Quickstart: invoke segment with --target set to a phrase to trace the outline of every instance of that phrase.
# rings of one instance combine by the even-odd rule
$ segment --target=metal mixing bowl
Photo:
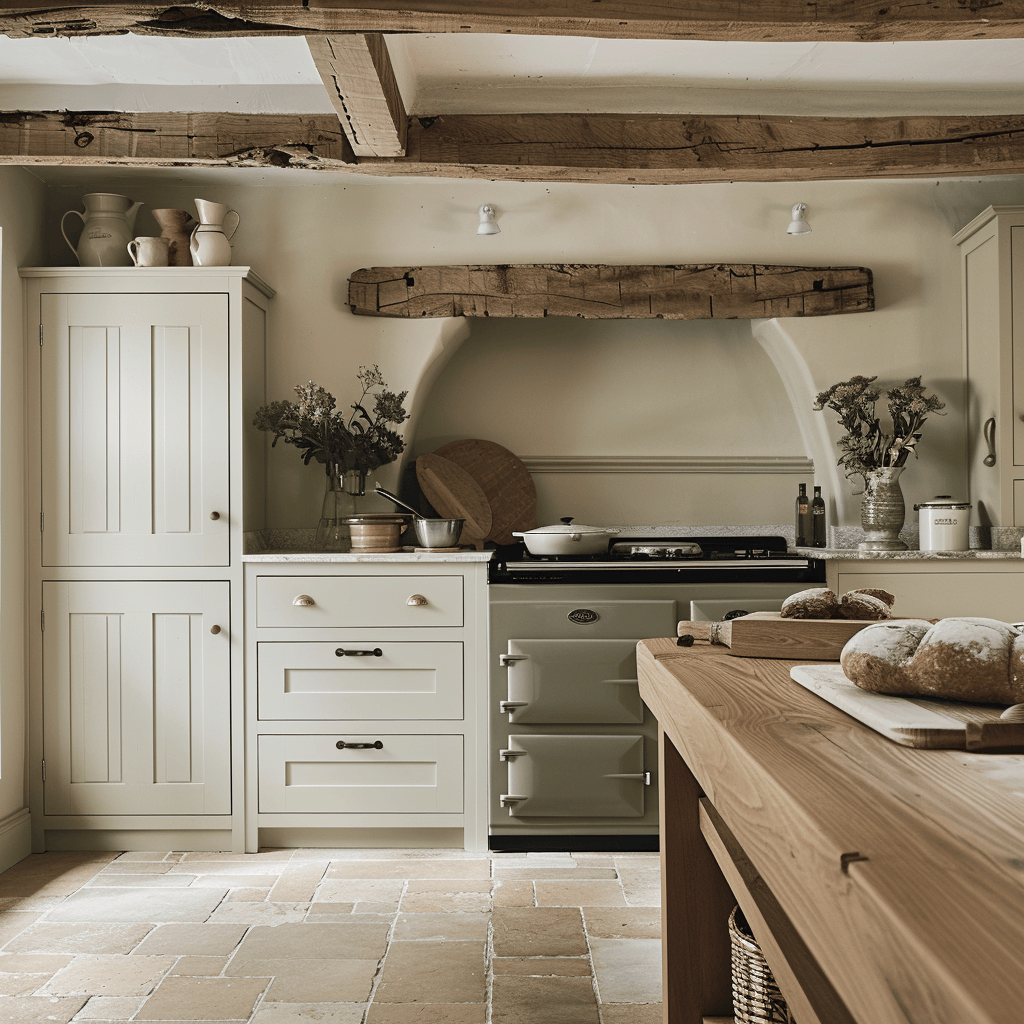
[[[465,522],[464,518],[450,519],[417,518],[413,520],[413,527],[417,540],[422,547],[429,548],[440,548],[453,547],[458,544]]]

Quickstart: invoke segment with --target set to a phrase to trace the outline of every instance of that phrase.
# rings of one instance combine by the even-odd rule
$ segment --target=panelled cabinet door
[[[225,582],[47,582],[43,584],[44,631],[43,640],[44,757],[46,766],[44,804],[46,814],[228,814],[231,810],[230,775],[230,723],[229,584]]]
[[[50,294],[42,296],[41,382],[42,562],[46,565],[227,565],[229,560],[228,367],[228,297],[222,294]]]

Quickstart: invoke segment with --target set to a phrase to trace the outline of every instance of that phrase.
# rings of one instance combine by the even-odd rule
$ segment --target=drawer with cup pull
[[[258,719],[267,720],[461,720],[463,716],[463,644],[459,642],[391,642],[381,641],[309,642],[260,642],[257,646]]]
[[[258,809],[260,813],[461,813],[463,809],[463,737],[459,735],[398,735],[362,734],[347,729],[335,735],[261,735],[258,739]]]
[[[261,576],[256,579],[257,627],[359,628],[368,627],[463,626],[463,576],[390,576],[353,574],[332,576]]]

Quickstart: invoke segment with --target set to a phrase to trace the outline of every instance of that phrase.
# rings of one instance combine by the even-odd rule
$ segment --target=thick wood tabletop
[[[857,1020],[866,1024],[1017,1024],[1024,1019],[1024,973],[1020,966],[1024,942],[1024,756],[909,749],[890,742],[789,679],[790,661],[733,658],[713,647],[680,648],[671,639],[642,641],[637,652],[641,695]]]

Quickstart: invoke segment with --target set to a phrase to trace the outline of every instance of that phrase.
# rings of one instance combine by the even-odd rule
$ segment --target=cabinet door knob
[[[293,599],[293,606],[305,607],[312,606],[316,603],[310,595],[300,594]]]
[[[408,606],[424,606],[428,604],[427,598],[419,594],[413,594],[408,598],[407,603]]]
[[[222,630],[222,626],[215,624],[211,628],[210,632],[214,635],[219,634]]]
[[[220,519],[220,513],[217,511],[212,511],[210,514],[210,519],[215,521]]]

